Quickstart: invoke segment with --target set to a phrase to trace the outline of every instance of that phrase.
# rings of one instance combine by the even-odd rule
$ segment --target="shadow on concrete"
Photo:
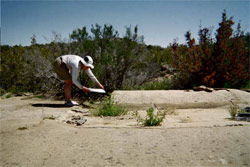
[[[42,107],[57,108],[65,108],[74,107],[72,106],[68,106],[64,104],[56,104],[42,103],[38,103],[36,104],[32,104],[33,107]]]

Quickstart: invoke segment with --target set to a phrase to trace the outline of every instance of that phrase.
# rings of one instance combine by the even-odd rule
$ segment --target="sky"
[[[63,41],[69,41],[69,35],[73,30],[86,26],[89,33],[92,25],[99,24],[99,25],[110,24],[118,31],[120,37],[124,36],[125,32],[125,27],[134,26],[138,25],[138,31],[139,35],[143,35],[145,44],[150,45],[157,45],[166,47],[176,39],[180,43],[185,43],[185,32],[190,31],[193,37],[197,39],[199,26],[212,28],[215,35],[218,24],[221,20],[223,10],[226,10],[229,19],[232,15],[235,22],[234,29],[240,20],[242,31],[249,32],[249,0],[177,0],[173,1],[167,0],[108,0],[94,0],[90,1],[84,0],[30,0],[26,1],[20,0],[1,0],[1,45],[20,45],[25,46],[30,45],[32,36],[35,35],[37,43],[50,43],[53,39],[53,33],[60,34]]]

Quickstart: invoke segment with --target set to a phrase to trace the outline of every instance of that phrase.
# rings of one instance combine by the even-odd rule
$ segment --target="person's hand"
[[[90,92],[89,88],[85,87],[84,86],[82,90],[86,93]]]
[[[99,88],[104,89],[104,86],[103,85],[99,83],[99,85],[98,83]]]

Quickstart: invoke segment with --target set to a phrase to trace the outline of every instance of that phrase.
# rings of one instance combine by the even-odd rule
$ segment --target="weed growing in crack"
[[[164,112],[158,111],[156,115],[155,116],[154,110],[153,108],[149,108],[147,111],[147,115],[145,119],[144,119],[139,115],[138,111],[135,112],[135,116],[137,120],[138,123],[140,124],[140,123],[144,126],[157,126],[161,125],[161,124],[163,121],[166,115],[166,112]]]
[[[93,114],[96,116],[118,116],[127,114],[128,111],[124,108],[125,107],[115,105],[113,98],[110,96],[108,97],[107,97],[102,101],[100,105],[97,109]]]

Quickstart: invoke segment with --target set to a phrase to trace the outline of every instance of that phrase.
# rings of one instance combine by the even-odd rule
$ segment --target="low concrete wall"
[[[211,92],[199,91],[195,91],[173,90],[164,90],[142,91],[114,91],[112,94],[114,98],[115,103],[126,107],[133,110],[143,109],[147,109],[150,107],[157,107],[158,109],[175,108],[210,108],[221,107],[226,105],[235,104],[241,104],[250,105],[250,93],[244,91],[233,89],[227,90],[220,90]]]

